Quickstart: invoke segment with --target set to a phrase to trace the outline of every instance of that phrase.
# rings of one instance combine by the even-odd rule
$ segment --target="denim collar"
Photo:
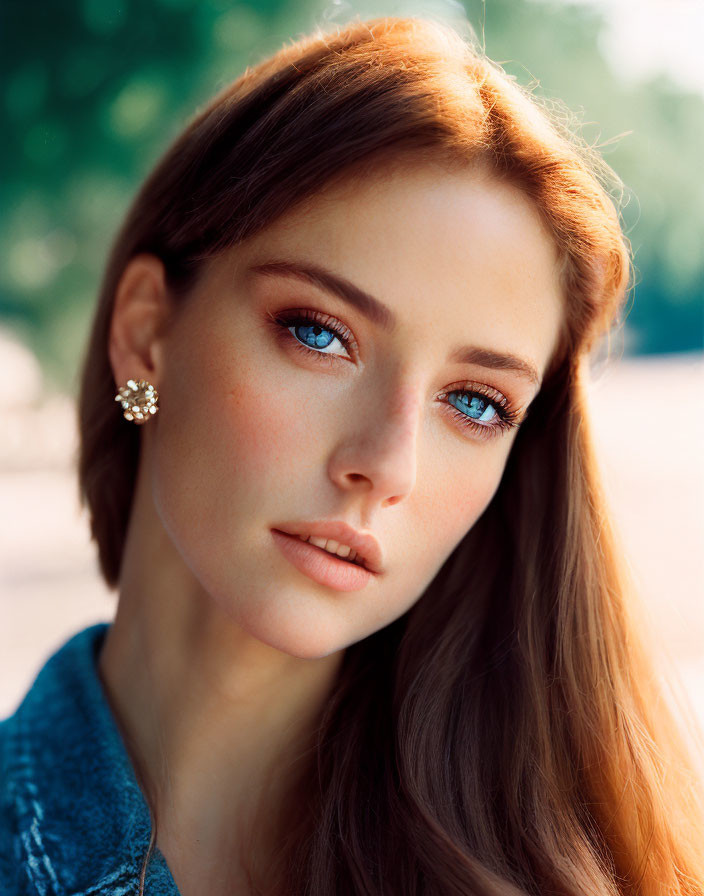
[[[8,785],[17,815],[17,827],[27,874],[40,896],[122,896],[138,894],[142,866],[152,833],[150,812],[98,674],[97,658],[110,623],[98,623],[74,634],[44,664],[14,715],[5,721]],[[155,844],[146,869],[144,896],[178,896],[178,890],[162,853]]]

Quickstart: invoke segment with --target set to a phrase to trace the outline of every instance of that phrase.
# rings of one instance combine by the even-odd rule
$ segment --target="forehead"
[[[557,248],[534,203],[517,187],[472,169],[451,170],[426,163],[388,169],[363,179],[350,178],[325,189],[301,203],[238,248],[238,266],[275,259],[308,261],[326,266],[373,295],[394,310],[404,326],[416,324],[445,338],[449,328],[473,343],[528,356],[542,373],[555,345],[562,316],[562,301]]]

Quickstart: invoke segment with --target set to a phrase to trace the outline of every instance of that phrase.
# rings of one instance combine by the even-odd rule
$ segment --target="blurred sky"
[[[681,88],[698,91],[704,95],[704,2],[700,0],[586,0],[561,0],[566,5],[589,5],[599,9],[608,24],[601,38],[601,47],[617,74],[627,82],[641,81],[659,73],[667,73]]]

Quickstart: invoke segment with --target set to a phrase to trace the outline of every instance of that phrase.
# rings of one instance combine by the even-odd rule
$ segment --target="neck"
[[[212,892],[234,879],[233,857],[249,849],[248,836],[261,843],[251,855],[274,849],[284,799],[305,763],[306,751],[340,664],[343,651],[315,659],[293,657],[255,639],[237,625],[219,608],[217,601],[167,556],[158,557],[164,546],[136,537],[128,538],[121,579],[117,615],[107,635],[99,661],[99,672],[141,783],[157,821],[157,842],[182,892],[204,888],[204,868],[219,869],[211,874]]]

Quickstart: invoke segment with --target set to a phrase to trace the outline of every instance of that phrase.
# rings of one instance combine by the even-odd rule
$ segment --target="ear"
[[[138,380],[145,379],[158,389],[163,370],[162,337],[167,327],[172,307],[167,288],[164,266],[159,258],[150,254],[140,254],[130,260],[123,272],[116,289],[109,336],[108,352],[117,389],[130,379]]]

